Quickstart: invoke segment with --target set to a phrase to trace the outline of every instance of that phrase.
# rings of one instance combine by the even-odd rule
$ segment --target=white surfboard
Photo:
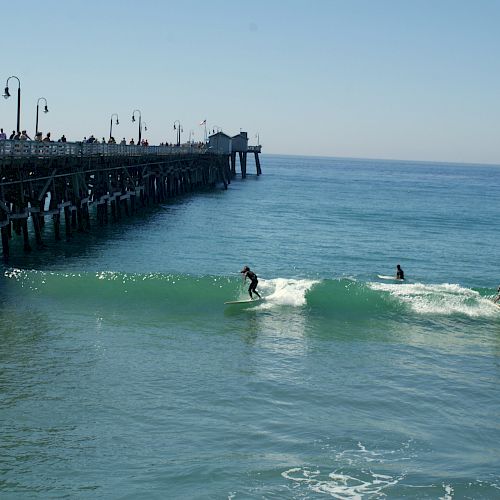
[[[405,281],[403,279],[399,279],[394,277],[395,276],[381,275],[377,275],[377,276],[379,279],[395,281],[401,282]]]
[[[248,299],[232,301],[227,301],[223,303],[227,305],[232,304],[246,304],[259,302],[260,301],[264,299],[260,299],[256,298],[258,299]]]

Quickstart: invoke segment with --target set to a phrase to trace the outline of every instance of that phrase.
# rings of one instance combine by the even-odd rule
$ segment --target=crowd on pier
[[[2,127],[0,130],[0,140],[14,140],[27,141],[46,142],[68,142],[64,134],[58,139],[55,141],[51,138],[51,133],[48,131],[44,137],[42,132],[37,132],[33,140],[28,134],[26,130],[18,131],[13,130],[9,137],[4,131]],[[104,136],[100,142],[93,134],[88,137],[84,137],[82,141],[75,141],[77,142],[81,142],[89,144],[118,144],[113,136],[108,139],[104,138]],[[119,144],[122,145],[139,145],[147,147],[149,143],[147,139],[143,139],[139,142],[136,143],[132,137],[128,142],[124,137]],[[179,145],[173,144],[166,141],[159,144],[161,146],[167,146],[174,147]],[[192,144],[192,145],[200,148],[204,147],[204,143],[200,141]]]
[[[51,137],[51,133],[48,131],[44,138],[42,132],[37,132],[35,135],[34,140],[28,135],[26,130],[18,131],[19,132],[13,131],[8,138],[3,129],[0,129],[0,140],[11,140],[30,141],[32,140],[39,142],[53,142]],[[68,142],[64,134],[56,142]]]
[[[18,131],[17,133],[14,129],[8,138],[2,127],[0,130],[0,140],[13,140],[30,141],[32,140],[39,142],[54,142],[49,131],[44,137],[42,132],[36,132],[34,139],[33,139],[28,135],[26,130]],[[88,137],[84,137],[82,141],[77,141],[90,144],[116,144],[115,138],[111,136],[107,141],[103,136],[102,142],[95,138],[93,134]],[[136,143],[132,137],[128,143],[124,137],[119,144],[124,145],[133,145]],[[68,142],[64,134],[55,142]],[[149,146],[149,143],[147,139],[143,139],[140,144],[144,146]],[[167,146],[168,144],[162,144]]]

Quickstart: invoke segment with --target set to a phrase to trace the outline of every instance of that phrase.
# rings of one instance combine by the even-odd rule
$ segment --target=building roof
[[[209,136],[209,140],[211,137],[222,136],[230,139],[232,138],[228,135],[222,132],[217,132],[217,133],[210,135]]]
[[[236,138],[240,138],[240,137],[245,140],[248,140],[248,137],[246,132],[240,132],[240,133],[232,137],[233,139]]]

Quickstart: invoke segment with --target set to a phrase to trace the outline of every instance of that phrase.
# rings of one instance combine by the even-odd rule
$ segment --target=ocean
[[[93,228],[90,235],[76,235],[70,243],[53,243],[50,220],[44,228],[48,248],[23,256],[20,240],[12,245],[12,260],[0,269],[0,498],[5,499],[43,498],[192,499],[369,499],[384,498],[481,499],[500,498],[500,308],[492,303],[499,283],[500,166],[263,155],[261,176],[236,177],[225,192],[221,187],[180,197],[106,228]],[[224,305],[225,301],[247,298],[247,287],[239,272],[245,264],[257,273],[263,301],[245,305]],[[399,263],[407,277],[404,283],[380,279],[378,275],[394,275]]]

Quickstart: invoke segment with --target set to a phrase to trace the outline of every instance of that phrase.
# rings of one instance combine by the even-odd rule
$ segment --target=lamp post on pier
[[[179,120],[175,120],[177,121],[174,121],[174,127],[173,125],[174,130],[177,130],[177,146],[180,146],[181,138],[181,132],[183,132],[183,129],[181,124]]]
[[[35,134],[35,138],[38,134],[39,112],[39,103],[42,99],[45,103],[44,108],[44,113],[48,113],[49,112],[46,98],[42,97],[41,97],[37,99],[36,116],[36,123],[35,130],[36,128]]]
[[[11,76],[6,80],[6,85],[3,96],[6,100],[7,99],[12,95],[10,95],[8,83],[11,78],[15,78],[18,82],[17,103],[17,131],[19,134],[20,130],[20,116],[21,96],[21,92],[20,79],[16,76]]]
[[[118,125],[119,125],[118,113],[114,113],[111,115],[110,124],[110,128],[109,139],[113,138],[112,137],[113,118],[115,116],[116,116],[116,120],[115,124]]]
[[[257,146],[261,145],[260,144],[260,139],[259,132],[257,132],[255,136],[256,139],[257,137]]]
[[[132,118],[132,122],[135,122],[135,113],[137,112],[139,113],[138,132],[138,143],[140,146],[141,140],[142,131],[141,120],[141,114],[140,110],[136,109],[133,111]]]

